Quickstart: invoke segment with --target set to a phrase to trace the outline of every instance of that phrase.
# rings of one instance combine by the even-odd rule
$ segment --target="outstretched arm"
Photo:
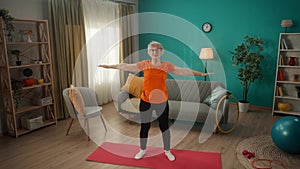
[[[121,64],[109,65],[98,65],[98,67],[108,68],[112,69],[116,69],[125,71],[134,72],[138,72],[140,71],[136,64],[131,64],[123,63],[119,63]]]
[[[189,76],[208,76],[210,74],[214,74],[212,73],[206,73],[200,72],[187,68],[185,68],[175,67],[173,71],[171,72],[170,73],[178,75]]]

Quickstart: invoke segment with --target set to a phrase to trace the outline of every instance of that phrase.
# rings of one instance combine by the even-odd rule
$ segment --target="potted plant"
[[[11,42],[13,38],[13,33],[15,29],[15,27],[12,21],[13,21],[14,17],[13,17],[10,15],[8,10],[4,8],[2,9],[0,9],[0,18],[1,16],[5,24],[5,28],[7,35],[6,33],[8,40],[9,41]]]
[[[13,96],[14,104],[16,109],[18,108],[22,98],[22,91],[21,89],[23,85],[22,81],[13,79],[11,79],[11,83],[13,92]]]
[[[247,112],[249,107],[248,94],[250,87],[251,83],[252,83],[257,79],[262,79],[262,75],[260,66],[261,62],[264,57],[260,54],[264,49],[263,45],[264,41],[259,38],[253,37],[246,35],[243,42],[235,48],[233,52],[229,52],[233,55],[232,57],[233,65],[237,67],[238,69],[238,79],[240,80],[241,84],[243,87],[243,95],[242,100],[239,101],[240,112]]]
[[[21,61],[22,63],[21,59],[20,61],[21,51],[16,49],[17,50],[13,50],[12,49],[11,54],[15,55],[17,59],[16,64],[17,65],[21,65]]]

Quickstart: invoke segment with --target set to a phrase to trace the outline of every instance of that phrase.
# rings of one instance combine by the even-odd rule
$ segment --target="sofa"
[[[169,118],[175,120],[179,120],[200,122],[204,123],[209,112],[214,113],[216,111],[209,111],[210,109],[215,110],[217,107],[218,101],[225,95],[229,95],[222,82],[193,80],[182,80],[168,79],[166,82],[169,98]],[[118,111],[124,116],[130,120],[137,121],[139,120],[139,101],[140,103],[139,95],[141,91],[141,86],[143,81],[143,77],[137,77],[133,75],[130,75],[127,80],[125,85],[121,89],[118,95]],[[227,123],[229,101],[227,96],[224,101],[225,102],[220,103],[222,110],[222,123]],[[152,118],[156,118],[155,116]]]

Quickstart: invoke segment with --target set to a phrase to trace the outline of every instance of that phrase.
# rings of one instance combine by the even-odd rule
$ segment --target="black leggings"
[[[164,146],[164,150],[170,150],[170,134],[168,121],[169,117],[169,106],[168,101],[160,104],[153,104],[146,102],[141,99],[140,106],[141,121],[140,136],[140,148],[145,151],[147,143],[148,135],[148,134],[150,127],[152,119],[153,120],[152,113],[154,110],[158,118],[159,126],[159,127],[162,133],[163,142]]]

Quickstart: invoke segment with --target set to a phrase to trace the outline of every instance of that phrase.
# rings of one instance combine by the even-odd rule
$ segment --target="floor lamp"
[[[212,60],[214,58],[213,53],[213,49],[211,48],[202,48],[200,52],[199,57],[200,59],[205,60],[205,66],[204,73],[207,73],[207,60]],[[206,75],[204,78],[205,82],[206,80]]]
[[[281,27],[285,28],[285,33],[287,33],[287,29],[288,27],[292,27],[293,23],[292,20],[288,20],[290,19],[286,20],[282,20],[281,25]]]

